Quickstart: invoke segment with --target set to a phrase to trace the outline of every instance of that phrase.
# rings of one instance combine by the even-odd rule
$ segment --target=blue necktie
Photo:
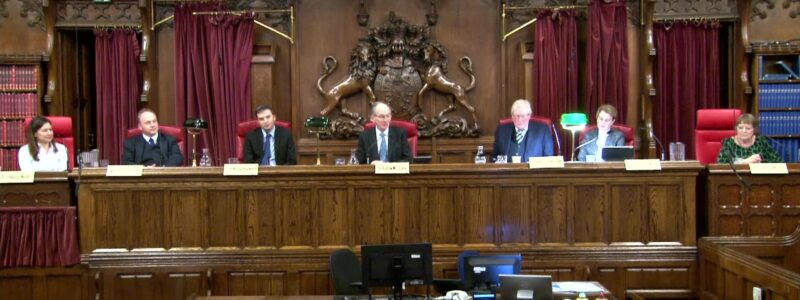
[[[381,132],[380,137],[381,137],[379,153],[380,159],[381,161],[388,162],[387,155],[387,147],[386,134]]]
[[[150,137],[148,142],[150,146],[156,145],[155,144],[154,139],[151,137]]]
[[[263,150],[263,156],[260,165],[270,165],[271,154],[271,134],[267,134],[264,141]]]
[[[524,136],[524,132],[521,130],[517,129],[516,134],[516,142],[517,144],[521,144],[523,140]]]

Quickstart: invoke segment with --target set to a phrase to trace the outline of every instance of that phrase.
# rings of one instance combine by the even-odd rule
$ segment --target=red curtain
[[[209,121],[209,129],[198,142],[199,145],[214,145],[210,149],[211,154],[216,163],[227,161],[227,157],[236,157],[236,124],[249,118],[251,93],[249,75],[252,56],[253,22],[253,15],[239,16],[230,15],[208,16],[193,16],[192,11],[212,11],[222,9],[223,5],[214,3],[189,3],[175,6],[176,98],[176,116],[180,123],[187,118],[200,117]]]
[[[101,153],[101,158],[108,159],[111,164],[119,164],[121,157],[121,149],[125,136],[126,131],[137,124],[136,116],[137,104],[140,94],[141,77],[139,67],[139,61],[140,49],[135,31],[127,29],[115,29],[111,30],[95,30],[95,56],[96,80],[98,147]]]
[[[627,21],[627,14],[624,0],[589,0],[589,7],[587,49],[587,95],[585,111],[592,117],[598,106],[605,103],[614,105],[618,111],[617,119],[621,124],[626,121],[628,89],[628,72],[629,64],[626,33]]]
[[[578,108],[578,91],[577,30],[576,17],[577,13],[573,10],[539,12],[535,29],[534,60],[534,76],[535,98],[533,109],[535,115],[547,117],[557,123],[563,113],[573,111]],[[570,149],[563,147],[561,148],[567,152],[562,154],[569,156]],[[566,141],[561,131],[556,131],[561,134],[560,141]]]
[[[690,24],[681,22],[669,24],[655,24],[654,29],[657,58],[655,66],[657,79],[655,85],[657,91],[654,103],[653,121],[654,131],[664,144],[679,141],[685,143],[687,157],[693,158],[695,152],[688,149],[694,149],[694,130],[696,122],[696,110],[703,108],[717,108],[720,104],[719,23]]]
[[[15,207],[11,208],[0,208],[0,268],[23,267],[38,267],[67,266],[80,263],[80,256],[77,238],[76,211],[74,207],[56,207],[44,208],[22,207]]]

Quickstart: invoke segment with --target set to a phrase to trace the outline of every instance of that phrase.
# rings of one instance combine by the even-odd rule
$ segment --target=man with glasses
[[[512,123],[498,126],[495,132],[495,139],[493,149],[493,158],[496,159],[497,155],[506,155],[506,158],[513,161],[513,157],[519,157],[521,162],[527,162],[529,157],[549,156],[553,156],[553,139],[551,131],[546,125],[535,121],[530,121],[532,113],[531,105],[529,101],[524,99],[519,99],[512,104],[511,111]]]
[[[382,102],[375,102],[372,107],[370,114],[371,121],[375,124],[374,128],[364,130],[359,136],[356,154],[360,164],[375,164],[383,162],[406,162],[411,161],[412,155],[405,130],[401,128],[390,126],[391,120],[391,108],[386,104]]]

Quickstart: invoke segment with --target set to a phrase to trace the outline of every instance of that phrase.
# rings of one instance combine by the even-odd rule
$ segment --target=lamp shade
[[[567,130],[573,131],[582,130],[588,123],[588,119],[585,113],[566,113],[561,115],[560,123],[562,127]]]
[[[308,128],[327,128],[329,124],[329,119],[326,117],[309,117],[305,120],[304,125]]]
[[[186,120],[185,121],[183,127],[189,129],[207,129],[208,127],[208,122],[205,120],[201,118],[191,118]]]

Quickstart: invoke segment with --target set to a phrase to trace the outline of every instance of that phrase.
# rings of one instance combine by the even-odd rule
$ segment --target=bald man
[[[376,125],[375,127],[364,131],[359,135],[358,144],[356,155],[360,164],[364,164],[369,163],[374,164],[384,162],[411,162],[412,155],[405,130],[401,128],[390,126],[392,116],[391,109],[387,104],[378,101],[372,107],[370,114],[371,121]]]

